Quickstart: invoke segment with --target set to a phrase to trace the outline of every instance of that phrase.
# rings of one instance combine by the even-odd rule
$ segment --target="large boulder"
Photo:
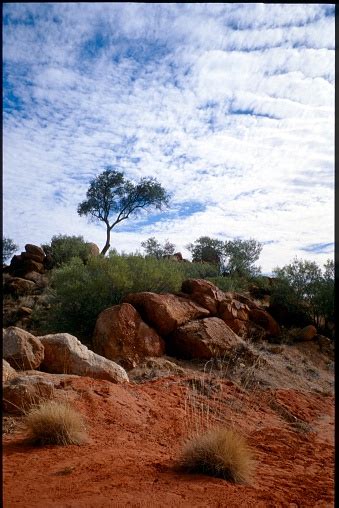
[[[7,383],[8,382],[12,379],[18,375],[16,371],[7,361],[3,359],[3,365],[2,380],[3,384]]]
[[[48,286],[48,280],[47,276],[33,271],[34,272],[28,272],[25,276],[24,278],[25,280],[34,282],[38,288],[42,289]]]
[[[54,394],[54,384],[51,382],[38,375],[31,376],[16,376],[3,386],[3,411],[10,413],[23,413],[27,411],[32,407],[47,399],[52,398]]]
[[[100,252],[100,250],[98,246],[95,243],[91,242],[87,242],[86,245],[88,249],[88,255],[91,256],[99,256]]]
[[[211,315],[217,315],[218,311],[219,304],[223,301],[225,297],[225,293],[212,283],[206,280],[202,279],[186,279],[182,284],[181,292],[188,294],[192,300],[210,311]]]
[[[141,292],[128,295],[123,301],[129,303],[135,307],[140,313],[143,319],[155,328],[159,335],[166,336],[174,331],[177,327],[197,318],[207,317],[210,313],[208,310],[185,298],[168,293],[164,294],[158,294],[150,292]]]
[[[99,355],[90,350],[75,337],[67,333],[60,333],[58,334],[51,334],[39,337],[45,349],[45,356],[41,368],[47,372],[54,373],[76,374],[77,375],[107,380],[115,383],[128,382],[128,376],[124,369],[119,365],[110,360]]]
[[[317,333],[317,330],[315,326],[313,325],[309,325],[305,327],[297,334],[296,340],[303,341],[307,341],[312,340],[316,337]]]
[[[40,366],[44,358],[44,347],[39,339],[23,329],[12,326],[5,329],[3,335],[3,357],[11,366],[17,370],[35,369]]]
[[[18,277],[10,277],[5,280],[3,287],[5,293],[11,294],[17,296],[21,296],[31,294],[37,287],[33,281]]]
[[[98,317],[95,328],[93,338],[93,342],[94,350],[99,354],[122,365],[128,369],[133,368],[141,362],[145,357],[150,356],[156,357],[164,354],[165,348],[165,344],[163,340],[154,329],[150,328],[141,318],[139,314],[132,305],[126,303],[108,308],[101,312]]]
[[[168,340],[168,346],[171,354],[180,358],[189,359],[205,359],[225,357],[229,355],[234,347],[238,347],[240,344],[244,344],[244,341],[232,331],[230,327],[222,320],[216,317],[211,317],[198,320],[191,321],[180,327],[172,334]]]
[[[42,248],[38,246],[31,244],[26,244],[25,247],[25,251],[33,256],[34,256],[40,260],[41,263],[44,260],[45,256],[45,254]]]
[[[260,309],[252,308],[249,313],[249,317],[251,321],[265,329],[268,336],[273,337],[279,336],[281,333],[280,327],[273,317],[269,313],[265,311]]]

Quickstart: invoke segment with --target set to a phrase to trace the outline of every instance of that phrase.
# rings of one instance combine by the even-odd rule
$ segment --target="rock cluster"
[[[279,326],[265,310],[245,296],[237,293],[225,293],[210,282],[202,279],[189,279],[184,281],[179,294],[143,292],[127,295],[123,304],[104,310],[98,317],[93,337],[93,347],[96,352],[122,365],[128,369],[134,368],[148,357],[159,357],[165,353],[184,359],[209,359],[213,357],[223,357],[229,355],[232,349],[244,344],[243,337],[250,337],[254,330],[266,338],[280,334]]]
[[[25,244],[25,251],[18,255],[13,256],[8,271],[9,274],[14,277],[22,277],[30,272],[43,273],[45,272],[45,265],[47,261],[46,256],[42,248],[38,246],[30,244]]]

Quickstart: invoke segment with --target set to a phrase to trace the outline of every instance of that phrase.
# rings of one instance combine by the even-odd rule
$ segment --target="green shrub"
[[[50,245],[46,244],[42,245],[42,247],[46,253],[51,255],[53,260],[53,265],[58,267],[70,261],[73,257],[78,257],[83,260],[83,262],[87,261],[88,255],[88,244],[84,240],[83,236],[73,236],[63,235],[59,234],[52,237]]]
[[[35,313],[33,317],[40,333],[68,332],[89,343],[94,330],[95,323],[99,313],[106,308],[120,303],[128,293],[145,291],[160,292],[174,292],[179,291],[184,278],[178,263],[167,260],[157,260],[153,258],[145,258],[136,255],[120,256],[113,253],[107,258],[100,256],[90,258],[85,265],[80,258],[74,258],[66,264],[54,270],[51,277],[50,306],[47,312],[41,311]]]
[[[3,263],[13,256],[13,254],[17,251],[19,247],[16,245],[12,239],[4,237],[2,241],[2,259]]]

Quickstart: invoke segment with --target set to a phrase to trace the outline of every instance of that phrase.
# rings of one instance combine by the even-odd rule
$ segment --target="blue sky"
[[[4,92],[3,133],[4,235],[13,239],[22,249],[26,243],[48,243],[54,234],[80,235],[102,247],[105,242],[105,230],[102,224],[89,223],[76,212],[78,203],[84,199],[90,180],[111,164],[124,171],[127,178],[136,181],[145,176],[154,176],[172,195],[170,208],[162,214],[147,215],[121,223],[112,231],[111,246],[129,252],[141,250],[141,242],[153,235],[163,243],[167,238],[188,258],[187,244],[205,235],[223,240],[253,238],[265,244],[259,262],[264,273],[289,263],[295,256],[322,264],[334,254],[334,4],[239,4],[47,3],[8,3],[3,6],[3,80]]]

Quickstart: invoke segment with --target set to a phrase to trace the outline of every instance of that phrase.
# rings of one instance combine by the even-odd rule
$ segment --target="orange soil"
[[[250,485],[238,485],[203,475],[184,474],[175,469],[175,463],[179,456],[182,442],[192,430],[194,419],[199,420],[198,410],[192,415],[188,408],[189,376],[166,377],[143,383],[124,386],[87,378],[72,378],[64,390],[57,390],[58,397],[70,399],[88,421],[89,442],[81,446],[48,446],[37,448],[29,444],[24,430],[18,425],[14,433],[5,434],[3,439],[4,469],[4,508],[23,507],[59,508],[90,507],[195,507],[331,507],[334,503],[334,400],[332,395],[288,388],[247,391],[231,381],[224,379],[213,385],[209,396],[198,394],[195,398],[204,410],[209,405],[209,424],[221,421],[238,429],[246,436],[256,455],[256,471]]]

